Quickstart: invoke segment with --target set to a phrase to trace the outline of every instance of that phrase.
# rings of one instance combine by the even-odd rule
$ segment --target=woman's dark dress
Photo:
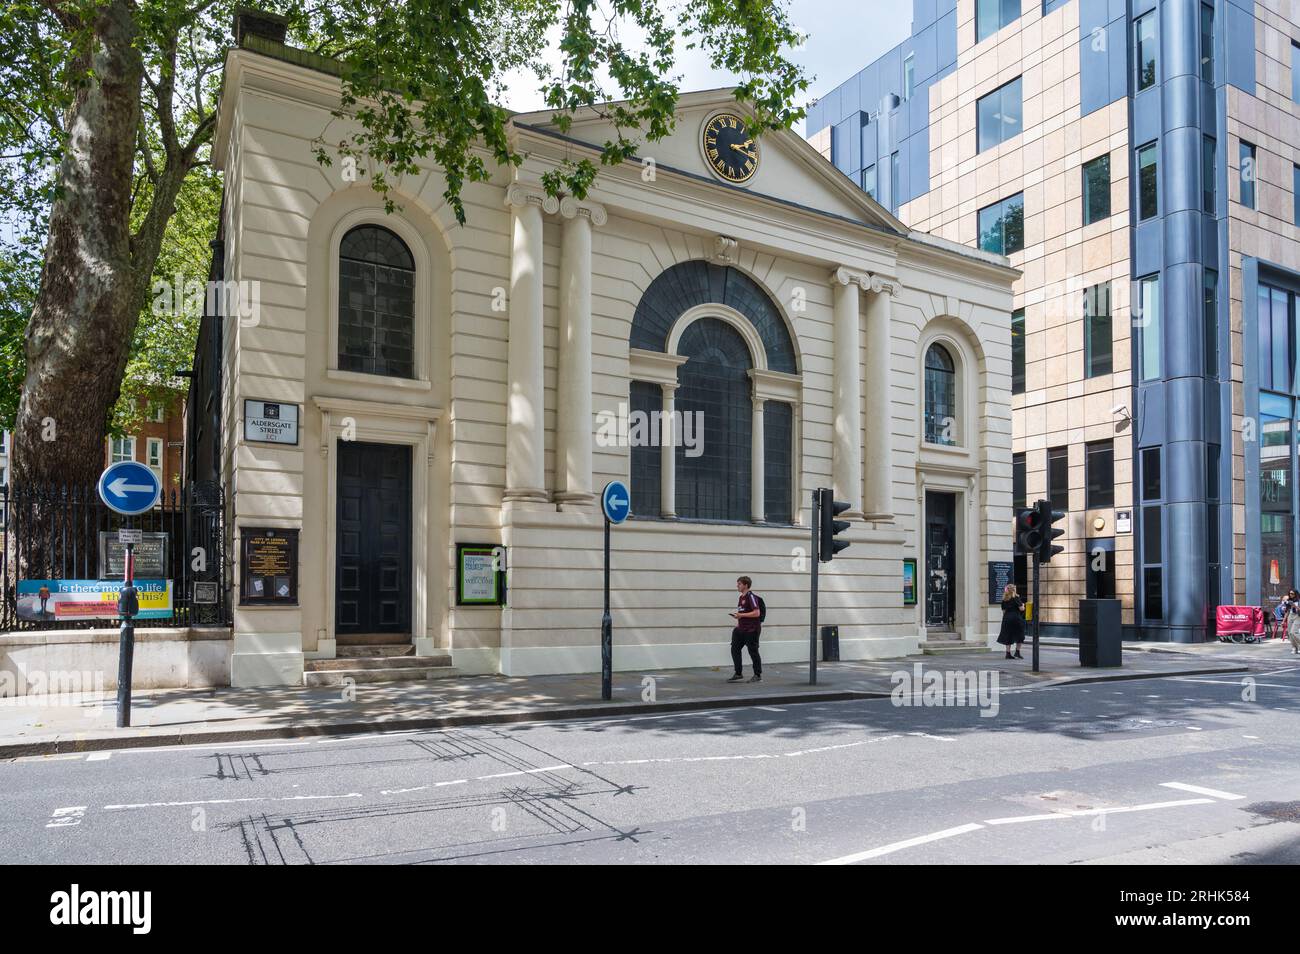
[[[1016,598],[1002,600],[1003,617],[997,642],[1008,646],[1023,642],[1024,638],[1023,600]]]

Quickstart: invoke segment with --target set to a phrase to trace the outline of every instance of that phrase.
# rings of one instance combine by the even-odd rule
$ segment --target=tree
[[[170,229],[179,202],[203,200],[204,188],[186,192],[198,176],[211,185],[210,152],[223,61],[235,8],[230,0],[13,0],[0,16],[0,214],[21,222],[15,232],[44,248],[38,283],[23,280],[21,247],[0,256],[0,283],[18,288],[14,314],[0,308],[0,335],[27,314],[15,432],[15,482],[92,481],[99,472],[104,437],[130,367],[128,393],[154,400],[168,372],[152,360],[154,379],[131,356],[151,353],[165,365],[165,344],[184,339],[184,326],[148,307],[169,234],[179,249],[211,237]],[[800,42],[781,0],[362,0],[343,5],[273,0],[268,11],[282,14],[297,45],[335,60],[343,83],[343,112],[356,117],[362,131],[351,138],[321,143],[319,159],[329,163],[331,152],[362,161],[374,188],[389,196],[389,182],[428,158],[445,170],[447,200],[463,223],[462,186],[491,176],[482,146],[499,165],[521,161],[506,139],[507,112],[499,106],[506,78],[515,70],[533,68],[563,128],[578,108],[595,107],[612,120],[617,134],[603,146],[601,163],[619,163],[670,132],[678,93],[673,70],[676,43],[706,51],[714,62],[740,76],[737,97],[753,106],[753,132],[788,127],[803,114],[794,101],[808,83],[784,51]],[[586,158],[557,169],[544,184],[554,194],[585,195],[597,173],[596,164]],[[0,374],[15,373],[13,349],[0,344]],[[547,49],[558,49],[559,66],[544,66]]]

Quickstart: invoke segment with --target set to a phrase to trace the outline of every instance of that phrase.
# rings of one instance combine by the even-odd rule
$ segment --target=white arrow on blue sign
[[[623,522],[630,514],[630,493],[626,484],[620,481],[612,481],[606,485],[602,494],[602,508],[607,519],[612,523],[617,524]]]
[[[147,512],[158,502],[161,490],[161,482],[152,470],[143,464],[133,461],[122,461],[111,465],[105,469],[98,483],[98,492],[101,499],[111,509],[120,514],[131,516]]]

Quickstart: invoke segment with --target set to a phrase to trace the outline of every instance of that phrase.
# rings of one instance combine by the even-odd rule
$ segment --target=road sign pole
[[[611,541],[611,522],[607,516],[604,521],[604,591],[601,639],[602,669],[602,699],[609,702],[612,698],[612,620],[610,608],[610,563]]]
[[[117,693],[117,727],[122,728],[131,726],[131,713],[133,665],[134,627],[133,619],[138,605],[134,583],[134,543],[126,542],[125,547],[124,581],[119,601],[119,613],[121,617]],[[126,522],[128,529],[131,522],[129,517]]]
[[[810,549],[811,569],[810,614],[810,685],[817,685],[817,638],[819,555],[819,531],[820,525],[819,494],[815,489],[812,493],[811,520],[811,545]]]
[[[1039,601],[1040,577],[1040,561],[1036,553],[1033,558],[1034,562],[1033,571],[1033,612],[1032,645],[1032,672],[1039,673],[1039,627],[1041,606]]]

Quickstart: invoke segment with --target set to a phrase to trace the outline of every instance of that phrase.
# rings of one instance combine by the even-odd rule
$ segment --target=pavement
[[[1300,667],[1293,656],[1267,653],[1248,675],[1233,673],[1082,683],[1048,678],[986,698],[854,699],[635,714],[616,705],[588,718],[41,755],[0,761],[0,859],[67,864],[611,863],[1034,864],[1300,864]],[[1112,876],[1131,888],[1239,888],[1235,877],[1179,878],[1162,869]],[[1075,912],[1073,927],[1122,913],[1117,898]]]
[[[1122,669],[1086,669],[1078,665],[1077,650],[1068,645],[1041,645],[1040,673],[1030,672],[1030,659],[1006,661],[1000,652],[976,651],[885,660],[819,663],[817,686],[809,685],[807,664],[768,664],[761,683],[726,684],[729,667],[614,673],[612,701],[601,700],[599,674],[518,677],[490,676],[445,677],[425,681],[318,688],[198,689],[139,691],[133,693],[131,727],[118,729],[115,693],[89,693],[73,696],[0,699],[0,759],[118,749],[512,723],[742,707],[843,701],[888,697],[898,684],[897,673],[913,673],[915,666],[950,672],[996,672],[1000,690],[1108,681],[1232,673],[1294,659],[1284,641],[1253,645],[1208,644],[1188,651],[1127,651]]]

